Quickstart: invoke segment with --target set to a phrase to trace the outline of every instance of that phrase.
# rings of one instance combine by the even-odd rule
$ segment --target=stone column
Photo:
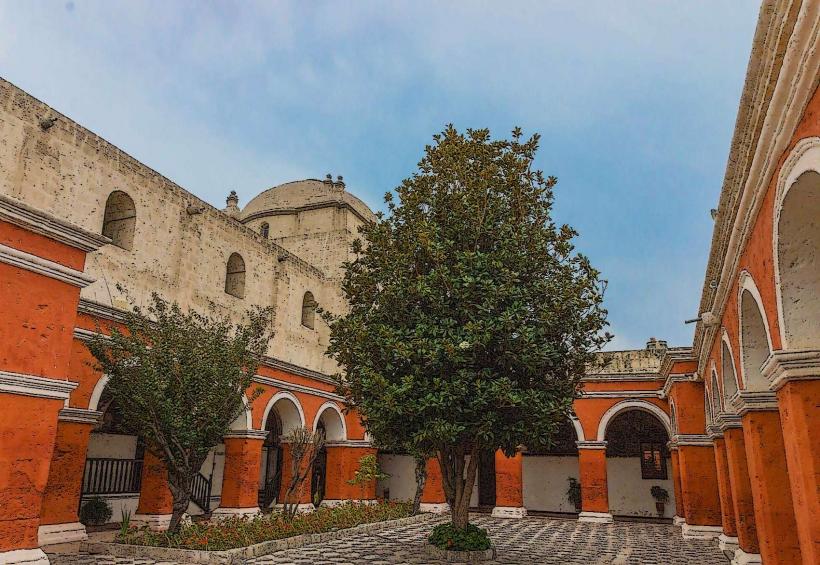
[[[451,511],[447,502],[442,483],[442,475],[439,463],[436,457],[428,459],[427,466],[427,479],[422,494],[420,508],[421,511],[426,512],[438,513],[442,514]]]
[[[727,463],[732,494],[738,542],[738,547],[735,551],[735,563],[744,564],[761,563],[755,518],[754,506],[748,469],[744,439],[739,416],[724,414],[721,419],[721,426],[723,430],[726,450]]]
[[[687,539],[714,539],[722,534],[722,516],[713,442],[708,436],[701,434],[679,434],[676,439],[678,446],[681,482],[681,488],[683,496],[685,522],[682,526],[682,536]]]
[[[241,430],[230,432],[224,436],[225,454],[222,488],[219,507],[213,511],[213,517],[217,519],[237,515],[255,515],[261,513],[258,504],[258,496],[262,446],[268,432],[264,430]]]
[[[280,496],[277,499],[276,507],[281,508],[287,494],[288,488],[293,476],[293,464],[291,443],[283,440],[282,445],[283,454],[282,455],[282,479]],[[298,512],[308,512],[314,510],[311,498],[310,485],[310,472],[308,472],[300,490],[297,490],[288,501],[298,503]],[[303,461],[303,470],[307,462]]]
[[[167,530],[173,513],[173,498],[168,486],[167,470],[164,463],[147,449],[144,455],[141,479],[141,487],[138,505],[136,514],[132,518],[132,522],[136,525],[145,525],[154,530],[160,531]]]
[[[578,520],[584,522],[613,522],[612,516],[609,511],[607,477],[606,450],[607,441],[577,441],[582,502],[582,511],[579,515]]]
[[[771,389],[776,392],[783,433],[784,445],[793,501],[797,532],[804,562],[820,564],[820,478],[820,410],[817,403],[820,398],[820,349],[810,350],[787,350],[774,352],[764,365],[763,371],[771,383]]]
[[[672,473],[675,502],[675,515],[673,518],[673,525],[680,526],[685,522],[683,495],[681,487],[679,456],[676,442],[670,441],[668,445],[670,450],[671,458]]]
[[[527,515],[523,502],[523,472],[522,468],[523,458],[521,451],[516,452],[514,456],[508,457],[499,449],[495,454],[496,505],[492,511],[492,515],[496,517],[521,518]]]
[[[353,442],[330,442],[327,446],[327,453],[325,497],[321,504],[323,506],[334,506],[350,500],[358,500],[364,502],[374,502],[376,498],[376,480],[364,485],[364,490],[359,486],[347,482],[353,479],[361,458],[367,455],[376,455],[377,450],[369,446],[357,445]]]
[[[732,490],[730,482],[726,447],[723,433],[718,429],[710,429],[710,435],[713,441],[721,515],[722,531],[719,537],[719,546],[721,550],[734,552],[738,548],[738,543]]]
[[[803,563],[799,544],[781,424],[775,393],[740,391],[732,400],[741,418],[754,506],[760,553],[763,562],[769,565]]]
[[[64,408],[59,411],[55,446],[50,465],[48,479],[44,495],[38,537],[40,545],[83,541],[87,539],[85,526],[79,522],[78,516],[89,436],[100,416],[101,412],[75,408]]]

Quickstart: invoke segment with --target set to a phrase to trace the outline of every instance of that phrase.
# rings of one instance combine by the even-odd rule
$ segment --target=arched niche
[[[342,413],[338,406],[332,402],[327,402],[321,406],[316,415],[313,426],[313,430],[317,431],[323,426],[326,440],[331,442],[336,441],[345,441],[347,438],[346,424]]]
[[[136,220],[136,208],[133,200],[126,192],[115,190],[108,197],[105,206],[101,233],[112,240],[112,245],[128,250],[133,248]]]
[[[741,291],[740,306],[741,357],[743,381],[746,391],[769,391],[769,381],[763,376],[761,367],[771,352],[761,307],[750,290],[745,289]]]
[[[245,294],[246,269],[244,259],[237,253],[232,253],[229,258],[226,266],[225,289],[225,293],[238,298],[243,298]]]
[[[729,340],[727,335],[724,330],[723,338],[721,342],[721,372],[723,388],[723,406],[727,408],[731,407],[730,399],[738,392],[738,384],[737,373],[735,369],[734,358]]]
[[[286,436],[295,429],[305,426],[305,421],[304,412],[300,402],[292,393],[282,391],[277,393],[269,400],[263,413],[262,424],[262,429],[266,429],[265,426],[269,419],[271,411],[275,411],[281,423],[281,435]]]

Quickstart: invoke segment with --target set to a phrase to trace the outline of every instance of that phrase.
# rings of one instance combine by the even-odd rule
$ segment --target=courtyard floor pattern
[[[471,521],[487,530],[497,548],[497,561],[484,563],[579,565],[725,565],[730,561],[713,541],[683,540],[679,529],[670,525],[621,522],[612,524],[582,523],[574,520],[534,517],[519,519],[494,518],[486,515],[474,515]],[[315,544],[259,557],[245,562],[256,565],[312,564],[361,564],[377,565],[422,564],[437,565],[444,562],[433,560],[424,551],[426,538],[433,526],[444,518],[437,519],[365,535]],[[50,556],[52,565],[149,565],[155,562],[107,556],[55,554]]]

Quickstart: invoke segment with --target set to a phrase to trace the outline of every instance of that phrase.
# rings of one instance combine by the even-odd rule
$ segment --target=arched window
[[[307,328],[314,329],[315,312],[316,310],[317,304],[312,293],[308,291],[304,294],[302,308],[301,324]]]
[[[106,202],[102,230],[102,235],[110,238],[115,246],[128,250],[132,249],[136,222],[136,212],[134,202],[124,191],[113,191],[109,196]]]
[[[261,224],[260,229],[260,234],[261,234],[263,238],[268,239],[269,235],[269,223],[265,222]]]
[[[238,298],[243,298],[245,291],[245,263],[241,256],[237,253],[232,253],[227,263],[225,286],[225,292]]]

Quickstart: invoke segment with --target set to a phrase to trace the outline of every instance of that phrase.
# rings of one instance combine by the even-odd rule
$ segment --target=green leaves
[[[371,434],[382,445],[428,454],[450,444],[511,452],[520,444],[545,445],[556,421],[567,416],[586,364],[607,340],[600,276],[585,257],[574,252],[575,229],[555,225],[551,217],[556,179],[531,168],[538,146],[538,135],[525,139],[520,129],[514,129],[511,140],[494,140],[487,129],[459,132],[449,125],[427,148],[416,173],[396,188],[397,202],[386,196],[390,216],[361,230],[362,244],[354,246],[356,260],[348,264],[342,287],[351,309],[345,317],[326,316],[332,329],[329,352],[347,372],[340,388],[364,416]]]

